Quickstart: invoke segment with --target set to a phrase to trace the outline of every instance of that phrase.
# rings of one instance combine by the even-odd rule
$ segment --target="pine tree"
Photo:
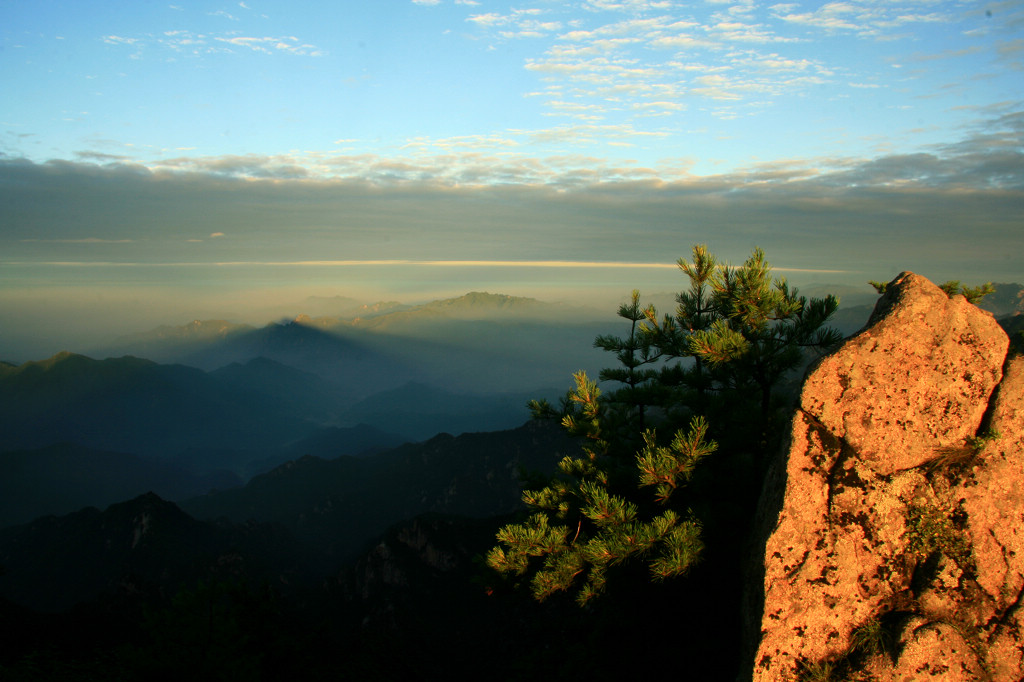
[[[586,603],[605,590],[610,569],[633,560],[643,560],[655,581],[684,574],[702,557],[701,523],[677,493],[690,482],[699,463],[719,448],[708,436],[708,416],[752,422],[762,432],[772,411],[772,391],[784,376],[803,363],[807,350],[828,348],[841,336],[823,325],[839,304],[835,297],[806,301],[782,279],[772,281],[768,264],[759,249],[738,269],[720,265],[704,246],[693,248],[693,262],[678,261],[691,286],[677,296],[677,314],[659,319],[654,306],[641,307],[639,291],[617,313],[630,324],[627,337],[599,336],[594,345],[615,354],[620,366],[601,371],[600,380],[621,385],[605,394],[583,372],[575,374],[575,386],[557,411],[544,401],[529,405],[536,417],[558,417],[568,432],[581,440],[581,456],[562,459],[557,476],[541,489],[524,491],[523,500],[534,513],[523,522],[502,528],[486,562],[498,572],[529,579],[534,596],[541,601],[558,592],[575,590],[578,603]],[[756,406],[753,417],[735,408],[753,395]],[[715,404],[731,405],[731,411],[712,409]]]
[[[608,570],[637,556],[646,558],[652,577],[658,580],[683,574],[699,559],[703,546],[700,537],[700,523],[689,514],[683,515],[666,506],[675,491],[690,480],[698,462],[715,451],[717,444],[705,441],[707,422],[695,416],[688,432],[680,430],[668,445],[659,445],[654,430],[643,432],[644,446],[634,459],[633,476],[625,475],[620,459],[613,456],[602,428],[608,408],[597,385],[582,372],[575,375],[577,389],[571,394],[575,409],[561,420],[569,433],[583,439],[581,457],[566,457],[558,464],[561,474],[540,490],[524,490],[523,501],[536,512],[523,523],[506,525],[497,535],[500,544],[488,553],[487,564],[499,572],[521,576],[533,570],[531,585],[534,597],[542,601],[557,592],[577,588],[576,600],[582,605],[605,590]],[[639,479],[639,487],[654,487],[654,493],[648,503],[630,501]]]
[[[658,320],[653,308],[648,308],[647,343],[663,357],[669,359],[692,358],[692,365],[669,365],[663,372],[665,382],[674,384],[694,396],[679,395],[679,400],[688,403],[700,413],[706,412],[709,397],[724,394],[731,403],[744,396],[754,396],[764,419],[771,413],[773,391],[784,377],[804,363],[808,352],[829,349],[841,340],[841,333],[824,325],[838,307],[838,299],[833,296],[808,301],[783,278],[772,279],[770,266],[759,248],[739,267],[721,266],[703,245],[693,247],[693,263],[680,259],[678,265],[690,281],[690,289],[678,295],[676,315]]]

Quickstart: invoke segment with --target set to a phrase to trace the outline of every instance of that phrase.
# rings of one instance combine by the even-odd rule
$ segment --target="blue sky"
[[[484,0],[380,0],[376,2],[135,2],[39,0],[0,3],[0,318],[21,306],[104,291],[111,298],[190,291],[192,305],[229,292],[238,302],[255,284],[384,298],[390,293],[448,294],[461,287],[538,295],[579,281],[671,287],[665,267],[700,241],[733,262],[760,245],[783,270],[822,281],[882,280],[908,268],[938,279],[1020,281],[1024,239],[1024,3],[920,0],[813,2],[622,0],[491,2]],[[560,268],[562,261],[651,264],[652,269]],[[538,278],[536,261],[548,261],[552,278]],[[495,261],[533,262],[531,269],[517,269]],[[437,261],[474,261],[457,271]]]
[[[3,150],[30,159],[124,160],[152,167],[219,169],[243,173],[361,175],[368,161],[400,162],[456,182],[467,167],[490,178],[535,181],[579,168],[671,178],[720,173],[782,162],[825,164],[946,144],[971,123],[1016,106],[1021,94],[1022,8],[1019,2],[866,1],[825,3],[618,1],[507,3],[463,0],[352,2],[54,2],[6,2],[3,9],[3,86],[12,96],[3,104]]]

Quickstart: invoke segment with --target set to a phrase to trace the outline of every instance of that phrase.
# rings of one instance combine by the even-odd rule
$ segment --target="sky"
[[[798,283],[858,284],[912,270],[937,280],[1024,281],[1024,1],[861,0],[826,2],[623,0],[380,0],[369,2],[5,0],[0,9],[0,358],[41,337],[68,335],[90,326],[94,335],[214,315],[228,318],[280,313],[312,294],[413,301],[480,290],[553,299],[684,288],[674,262],[699,242],[732,263],[761,246],[778,273]]]

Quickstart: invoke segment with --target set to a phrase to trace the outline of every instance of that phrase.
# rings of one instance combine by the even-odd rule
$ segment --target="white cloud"
[[[427,6],[432,6],[440,4],[441,0],[411,0],[415,4]]]
[[[672,2],[665,0],[586,0],[583,6],[587,9],[597,11],[621,11],[642,12],[656,10],[663,10],[672,8]]]
[[[830,32],[850,32],[866,38],[882,38],[892,29],[914,24],[947,22],[952,20],[952,7],[943,11],[924,14],[917,12],[919,4],[911,0],[877,3],[870,0],[847,0],[829,2],[809,12],[798,12],[799,6],[794,4],[777,4],[770,7],[775,17],[784,22]]]
[[[141,41],[137,38],[134,38],[111,35],[103,36],[103,41],[109,44],[118,45],[136,45]]]
[[[298,38],[293,36],[277,37],[263,37],[236,36],[232,37],[216,37],[215,40],[236,46],[243,47],[266,54],[271,54],[275,51],[283,52],[303,56],[322,56],[326,53],[313,45],[300,43]]]
[[[86,238],[58,239],[35,239],[31,238],[18,240],[24,243],[86,244],[121,244],[132,243],[136,240],[130,239],[107,239],[101,238],[90,237]]]
[[[501,25],[508,22],[508,18],[496,13],[486,13],[488,14],[472,15],[465,20],[472,22],[480,26],[492,26]]]
[[[196,55],[205,55],[231,51],[231,47],[241,47],[265,54],[286,53],[298,56],[320,57],[326,55],[325,51],[312,44],[304,43],[296,36],[268,37],[245,36],[231,33],[218,35],[192,32],[187,30],[179,29],[165,31],[158,35],[147,35],[143,37],[127,37],[112,35],[104,36],[103,41],[109,44],[135,47],[140,50],[149,43],[181,53],[190,53]],[[142,52],[137,52],[131,56],[137,59]]]
[[[238,17],[235,16],[223,10],[219,10],[212,12],[208,13],[209,16],[212,16],[225,18],[231,21],[239,21]]]
[[[519,146],[519,142],[505,135],[464,135],[437,139],[422,137],[411,139],[402,148],[417,148],[424,149],[428,148],[444,150],[459,149],[483,149],[510,148]]]

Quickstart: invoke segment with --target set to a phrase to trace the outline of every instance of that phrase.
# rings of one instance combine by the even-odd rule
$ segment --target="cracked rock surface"
[[[753,663],[753,680],[811,679],[828,669],[846,679],[911,680],[919,679],[1016,680],[1024,678],[1024,615],[1021,611],[1024,578],[1024,356],[1008,356],[1009,339],[993,317],[959,296],[950,297],[922,276],[904,272],[889,284],[866,328],[820,362],[807,377],[789,437],[788,454],[769,475],[765,499],[775,498],[764,555],[764,596],[759,645]]]

